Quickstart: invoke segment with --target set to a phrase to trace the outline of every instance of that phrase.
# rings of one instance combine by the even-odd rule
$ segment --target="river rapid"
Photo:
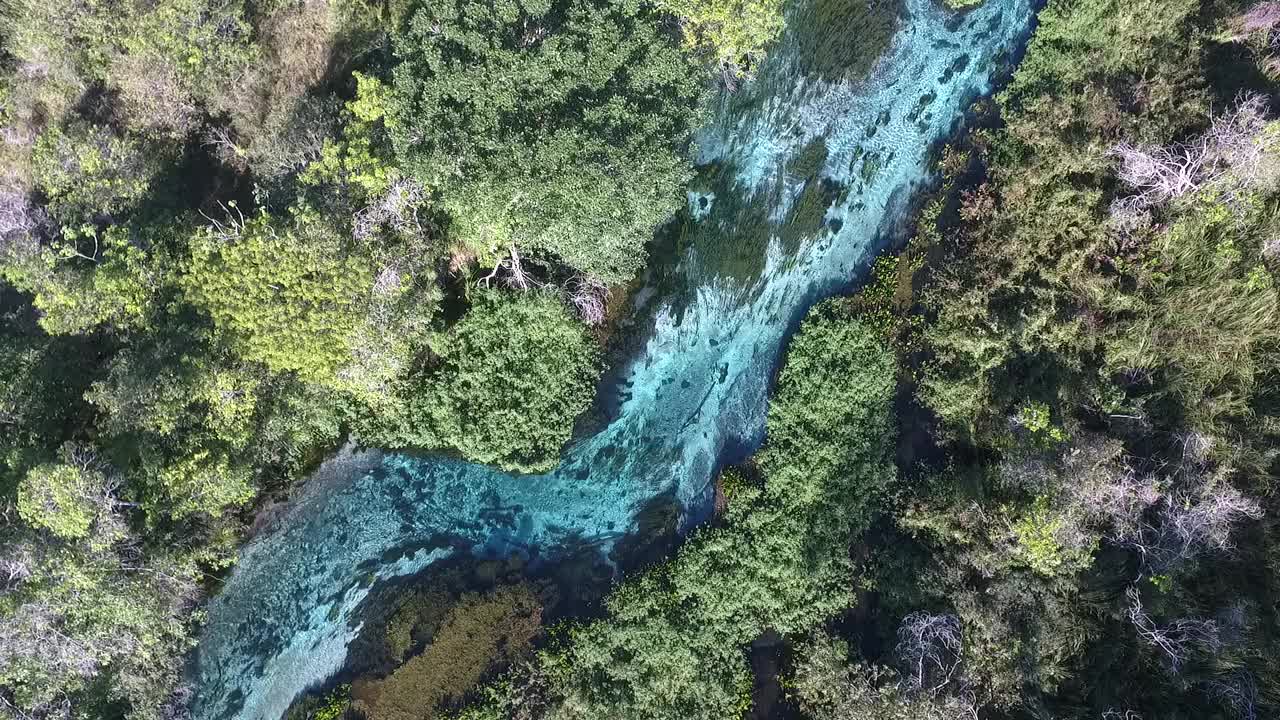
[[[245,548],[226,585],[208,606],[208,620],[195,656],[193,710],[197,720],[278,720],[298,695],[341,670],[360,621],[355,612],[372,588],[391,579],[410,575],[461,551],[484,556],[522,555],[539,563],[554,563],[564,548],[596,547],[605,558],[619,539],[636,528],[637,513],[657,497],[673,497],[680,505],[682,530],[705,518],[711,506],[713,476],[729,456],[751,451],[763,441],[768,386],[789,335],[812,303],[850,287],[902,223],[917,190],[931,182],[930,148],[955,131],[971,101],[990,91],[991,76],[1002,59],[1017,53],[1032,26],[1034,0],[989,0],[967,13],[951,13],[930,0],[905,0],[898,32],[869,77],[834,84],[801,74],[791,54],[796,44],[784,42],[751,82],[722,104],[698,139],[698,162],[728,169],[733,181],[689,193],[691,218],[705,218],[730,198],[781,225],[812,182],[838,189],[816,226],[797,245],[771,239],[756,276],[729,278],[698,261],[695,247],[665,272],[682,274],[680,298],[665,297],[657,279],[639,311],[644,334],[610,375],[608,423],[569,447],[553,473],[523,477],[450,458],[373,451],[338,457],[309,482],[292,508]],[[821,139],[826,157],[804,177],[796,177],[787,164]],[[735,242],[731,231],[718,241]]]

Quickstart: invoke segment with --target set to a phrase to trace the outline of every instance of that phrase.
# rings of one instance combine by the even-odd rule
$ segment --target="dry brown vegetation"
[[[496,664],[512,661],[527,649],[541,622],[542,604],[527,585],[503,587],[487,594],[466,594],[452,608],[421,654],[410,659],[384,679],[355,682],[352,688],[354,707],[372,720],[428,720],[435,717],[439,708],[457,702]],[[409,639],[402,621],[391,625],[388,638],[399,647],[407,646]]]

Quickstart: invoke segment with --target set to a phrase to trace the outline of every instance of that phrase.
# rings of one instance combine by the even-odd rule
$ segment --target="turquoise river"
[[[723,201],[751,206],[780,227],[809,182],[840,188],[825,215],[800,243],[769,242],[756,277],[729,279],[706,269],[693,248],[638,297],[637,344],[611,373],[607,420],[597,432],[570,445],[557,469],[543,476],[517,476],[455,459],[374,451],[342,455],[310,480],[293,506],[243,550],[238,566],[208,608],[208,620],[195,656],[193,709],[197,720],[278,720],[296,696],[340,671],[359,622],[354,612],[377,583],[412,574],[457,552],[498,557],[518,553],[541,563],[555,562],[557,548],[593,546],[604,556],[635,526],[638,512],[657,497],[674,496],[680,505],[682,530],[707,517],[714,475],[723,463],[755,448],[763,441],[767,392],[786,340],[812,303],[850,287],[900,227],[918,190],[932,181],[931,148],[955,132],[973,100],[991,91],[992,73],[1024,43],[1034,18],[1033,0],[989,0],[965,13],[950,12],[932,0],[905,0],[893,41],[867,78],[833,83],[803,75],[785,41],[751,81],[723,104],[697,138],[697,162],[731,169],[734,182],[717,184],[733,199],[698,190],[688,193],[692,217],[704,217]],[[794,178],[787,163],[818,138],[826,143],[825,162]],[[678,301],[657,288],[680,286]]]

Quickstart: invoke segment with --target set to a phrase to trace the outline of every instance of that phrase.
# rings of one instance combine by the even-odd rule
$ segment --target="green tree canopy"
[[[135,139],[118,136],[106,127],[77,122],[64,129],[53,127],[41,134],[34,146],[32,163],[35,180],[49,198],[49,207],[58,219],[67,223],[84,222],[100,214],[110,215],[120,212],[139,200],[148,192],[151,179],[159,169],[155,152]]]
[[[276,371],[294,371],[312,380],[330,379],[338,368],[349,360],[351,337],[360,319],[374,281],[369,260],[342,247],[342,243],[322,221],[302,213],[290,224],[263,215],[234,226],[203,229],[190,243],[191,256],[182,283],[190,302],[206,311],[234,349],[246,360],[260,362]]]
[[[763,55],[766,46],[776,39],[784,27],[783,4],[781,0],[661,0],[658,5],[679,17],[686,40],[691,46],[708,48],[714,52],[718,61],[730,64],[743,64]]]
[[[629,278],[640,266],[652,230],[682,202],[680,189],[691,174],[685,154],[702,91],[696,67],[658,27],[659,17],[635,0],[422,0],[410,13],[393,45],[401,63],[396,69],[388,123],[405,168],[439,193],[443,207],[452,215],[454,235],[483,259],[506,256],[513,246],[528,254],[554,259],[586,274],[614,283]]]
[[[561,447],[570,439],[575,418],[589,406],[600,369],[598,346],[558,297],[548,294],[499,295],[483,294],[474,308],[440,341],[439,364],[413,391],[411,402],[412,423],[421,435],[410,444],[455,448],[468,459],[522,472],[542,472],[555,466]]]
[[[46,463],[31,469],[19,484],[17,508],[20,516],[33,527],[47,530],[60,538],[77,539],[87,535],[98,510],[97,501],[103,482],[100,473],[63,463]]]
[[[150,548],[139,557],[139,539],[129,533],[122,518],[103,507],[89,530],[76,525],[76,538],[36,536],[23,526],[0,526],[9,580],[0,601],[4,630],[0,635],[0,682],[22,717],[64,717],[68,707],[91,709],[86,716],[146,718],[162,717],[172,689],[182,680],[182,658],[193,644],[183,612],[199,595],[195,564],[174,556],[170,551]],[[110,699],[94,702],[84,698],[105,696]],[[113,678],[104,688],[103,676]],[[128,714],[114,708],[125,706]]]
[[[892,430],[891,399],[895,381],[894,357],[869,327],[843,316],[829,303],[813,313],[791,344],[770,409],[766,445],[759,457],[765,487],[735,476],[724,524],[697,532],[673,559],[623,584],[607,599],[608,617],[573,628],[568,644],[544,658],[551,693],[559,703],[547,716],[556,720],[682,718],[689,719],[739,717],[750,703],[751,677],[743,647],[768,629],[787,634],[811,630],[851,603],[855,577],[848,551],[851,540],[867,526],[870,502],[895,473],[888,457]],[[495,702],[469,716],[475,720],[508,717],[522,700],[498,687],[489,698]]]

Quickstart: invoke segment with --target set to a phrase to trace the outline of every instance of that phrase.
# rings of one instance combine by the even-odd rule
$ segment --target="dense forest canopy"
[[[860,83],[908,14],[893,0],[391,0],[8,0],[0,13],[0,716],[18,719],[188,717],[187,668],[206,599],[235,564],[260,509],[290,496],[320,461],[345,443],[440,452],[526,474],[550,470],[590,409],[621,314],[663,226],[686,207],[686,190],[722,169],[693,167],[693,135],[716,105],[731,102],[782,37],[802,48],[795,70],[815,83]],[[530,578],[455,591],[408,587],[378,629],[378,669],[300,698],[289,715],[297,720],[802,717],[812,720],[935,718],[1251,719],[1280,715],[1280,284],[1280,2],[1264,0],[1047,0],[1026,50],[995,97],[974,102],[972,127],[937,152],[938,184],[920,204],[910,237],[878,259],[856,293],[817,305],[790,342],[772,393],[765,445],[717,479],[718,512],[667,558],[627,576],[586,616],[552,617],[547,587]],[[754,272],[766,247],[744,239],[718,251]],[[957,14],[983,0],[940,0]]]

